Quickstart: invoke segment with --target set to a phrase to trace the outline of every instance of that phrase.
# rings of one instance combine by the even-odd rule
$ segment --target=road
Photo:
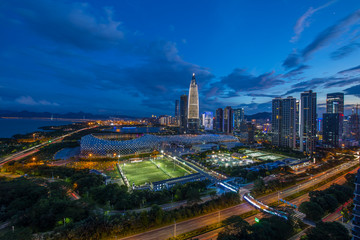
[[[224,228],[220,228],[213,231],[197,236],[196,238],[200,240],[213,240],[217,239],[218,233]],[[340,177],[316,189],[317,190],[323,190],[329,187],[333,184],[344,184],[346,181],[345,174]],[[303,202],[309,200],[309,196],[308,194],[304,194],[304,195],[290,201],[289,202],[298,206]],[[268,216],[263,213],[259,213],[255,215],[245,219],[245,220],[251,224],[255,224],[255,216],[259,219],[263,218],[264,216]],[[327,220],[328,222],[331,218],[337,220],[339,213],[338,211],[336,214],[330,214]],[[295,240],[300,239],[301,236],[305,234],[306,233],[301,233],[303,234],[298,234],[294,236],[291,240]],[[350,173],[356,173],[357,169],[355,169],[349,172]]]
[[[94,127],[89,127],[77,130],[73,132],[69,133],[66,134],[59,137],[54,138],[49,141],[36,145],[27,149],[13,154],[2,159],[0,159],[0,166],[10,161],[15,161],[21,159],[38,151],[40,147],[44,147],[43,146],[55,143],[62,141],[63,139],[64,138],[78,132],[85,130],[91,129],[96,127],[98,126],[92,126]]]
[[[241,204],[222,210],[219,215],[219,211],[205,215],[180,222],[176,224],[176,234],[174,224],[142,233],[124,238],[122,239],[131,240],[135,240],[167,239],[176,235],[182,234],[205,226],[216,223],[229,217],[235,215],[240,215],[254,209],[248,203],[241,203]],[[266,204],[274,202],[278,200],[278,196],[282,198],[293,194],[297,192],[312,186],[330,177],[335,175],[345,169],[358,164],[358,161],[353,161],[341,165],[335,168],[329,170],[321,174],[314,176],[311,180],[304,182],[298,186],[294,186],[282,191],[281,193],[273,193],[259,198],[257,199]]]

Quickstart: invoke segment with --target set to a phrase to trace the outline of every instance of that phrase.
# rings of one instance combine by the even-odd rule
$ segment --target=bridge
[[[252,197],[250,193],[246,194],[245,194],[243,198],[251,205],[260,210],[269,214],[281,217],[287,220],[288,220],[288,214],[284,212],[277,210],[259,201]]]

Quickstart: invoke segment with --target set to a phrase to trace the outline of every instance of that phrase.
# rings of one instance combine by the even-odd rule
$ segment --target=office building
[[[213,112],[204,112],[202,115],[202,124],[205,130],[213,130]]]
[[[344,106],[344,93],[327,93],[326,108],[326,113],[323,114],[322,134],[323,138],[323,145],[326,147],[339,147],[341,143],[342,136],[343,130]]]
[[[316,136],[317,128],[316,130],[317,122],[316,120],[317,116],[317,94],[311,90],[301,93],[300,104],[300,134],[299,132],[300,138],[300,151],[305,152],[308,156],[312,157],[315,152],[316,140]]]
[[[232,133],[233,131],[233,111],[231,107],[229,106],[227,106],[224,110],[223,115],[223,119],[224,125],[223,123],[224,129],[223,131],[226,133]]]
[[[223,110],[222,108],[218,108],[216,111],[215,124],[215,130],[218,132],[222,132],[224,131],[224,127],[223,123],[224,125],[223,116]]]
[[[195,133],[198,131],[199,125],[199,105],[198,90],[198,86],[196,82],[195,76],[194,72],[193,74],[189,89],[188,104],[188,131],[190,133]]]
[[[240,125],[244,120],[244,108],[237,108],[239,109],[235,109],[233,110],[234,124],[234,128],[236,129],[240,129]]]
[[[339,147],[341,143],[341,139],[343,127],[343,114],[337,113],[324,113],[323,116],[323,146],[326,147]]]
[[[328,95],[327,93],[326,108],[326,113],[337,113],[344,114],[344,93],[329,93]]]
[[[184,95],[181,95],[180,100],[180,133],[186,133],[187,129],[187,123],[188,105],[188,97],[185,93]]]

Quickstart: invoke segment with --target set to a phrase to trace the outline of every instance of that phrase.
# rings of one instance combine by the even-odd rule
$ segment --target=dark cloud
[[[121,28],[123,23],[113,19],[112,9],[108,8],[103,8],[96,11],[89,4],[83,3],[66,3],[58,1],[47,1],[43,0],[31,1],[18,1],[14,0],[7,3],[23,22],[33,30],[43,36],[56,42],[68,44],[83,49],[101,49],[116,46],[124,39],[124,33]]]
[[[359,22],[360,18],[360,10],[357,10],[351,14],[318,34],[318,36],[298,54],[294,52],[288,55],[288,57],[284,60],[283,65],[286,69],[293,68],[306,61],[317,51],[326,46],[334,39],[340,36],[344,33],[348,31],[350,27]]]
[[[270,100],[269,102],[261,103],[254,103],[244,104],[240,104],[233,108],[240,108],[240,107],[245,109],[245,113],[248,114],[252,114],[260,112],[271,112],[272,108],[272,103]]]
[[[286,69],[294,68],[294,67],[298,66],[301,62],[301,56],[295,51],[288,55],[288,56],[284,61],[282,65]]]
[[[344,90],[345,94],[348,95],[353,95],[360,98],[360,85],[357,85],[353,86]]]
[[[258,90],[267,89],[285,83],[285,80],[280,79],[281,75],[276,75],[274,71],[262,74],[258,76],[255,76],[248,73],[243,69],[237,68],[231,73],[227,76],[221,79],[221,84],[225,85],[231,89],[237,92],[242,92]]]
[[[274,98],[279,96],[280,95],[273,94],[269,94],[255,93],[250,93],[246,95],[249,95],[247,96],[258,97],[265,97]]]
[[[330,54],[332,55],[330,55],[333,60],[339,60],[349,55],[353,52],[360,48],[360,43],[351,43],[339,48],[335,51]]]
[[[288,72],[283,75],[284,78],[292,78],[296,76],[300,75],[304,73],[304,69],[305,70],[310,68],[310,66],[306,65],[300,65],[300,66]]]
[[[344,70],[343,70],[337,73],[341,74],[356,73],[360,73],[360,65],[358,66]]]

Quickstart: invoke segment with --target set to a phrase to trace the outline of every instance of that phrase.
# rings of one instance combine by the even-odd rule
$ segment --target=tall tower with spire
[[[198,131],[199,125],[199,106],[198,87],[195,77],[195,73],[193,73],[192,79],[190,85],[188,99],[188,133],[195,133]]]

